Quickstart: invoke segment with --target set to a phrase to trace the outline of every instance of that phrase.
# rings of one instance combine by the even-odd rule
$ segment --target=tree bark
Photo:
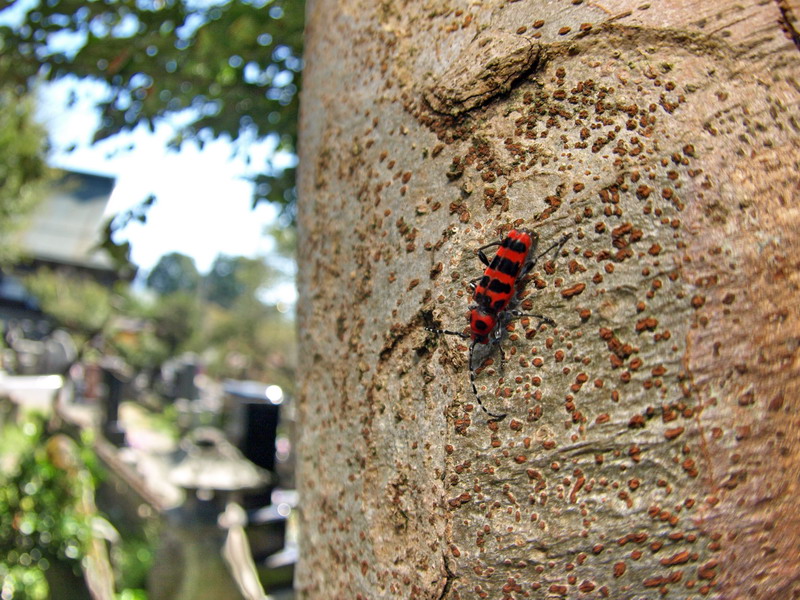
[[[299,233],[300,420],[299,483],[302,501],[302,538],[296,585],[302,598],[800,598],[800,547],[798,410],[800,381],[800,253],[798,193],[800,97],[796,1],[656,2],[373,0],[309,1],[301,126]],[[528,281],[522,309],[554,318],[555,327],[528,318],[510,322],[500,346],[478,353],[476,384],[487,409],[509,415],[492,423],[474,402],[465,341],[432,333],[426,327],[462,330],[472,293],[468,283],[483,273],[474,250],[504,236],[514,226],[536,231],[541,251],[566,233],[572,235],[557,257],[544,257]]]

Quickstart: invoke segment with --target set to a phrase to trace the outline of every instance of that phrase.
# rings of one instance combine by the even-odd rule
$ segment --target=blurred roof
[[[20,238],[20,244],[24,252],[34,259],[103,270],[113,269],[112,262],[105,252],[96,247],[101,241],[104,222],[103,216],[116,181],[112,177],[74,172],[67,172],[55,185],[53,191],[40,204],[32,216],[29,226],[24,230]]]

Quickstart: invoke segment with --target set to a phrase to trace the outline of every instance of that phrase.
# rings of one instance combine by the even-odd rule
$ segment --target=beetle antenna
[[[425,330],[435,333],[439,334],[452,335],[457,336],[463,339],[468,339],[472,336],[463,332],[458,332],[449,330],[427,327],[425,327]]]
[[[475,381],[475,371],[473,367],[473,357],[476,341],[473,340],[469,349],[469,362],[470,382],[477,401],[482,410],[490,417],[490,421],[496,422],[504,419],[507,415],[507,413],[499,414],[492,413],[484,406],[478,393]]]

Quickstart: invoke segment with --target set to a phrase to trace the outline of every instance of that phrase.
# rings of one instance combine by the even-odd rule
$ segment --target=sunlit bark
[[[296,585],[303,598],[790,598],[800,592],[800,516],[796,510],[799,463],[797,416],[800,364],[798,150],[798,49],[791,2],[492,2],[316,0],[309,5],[301,128],[299,302],[301,374],[299,479],[303,506],[302,545]],[[511,322],[500,346],[481,353],[476,382],[486,408],[509,416],[494,424],[479,410],[470,386],[465,341],[437,336],[424,328],[462,329],[471,297],[469,282],[483,272],[474,250],[501,237],[513,226],[536,230],[543,246],[572,233],[561,254],[539,264],[527,283],[522,309],[550,316],[557,324],[538,328],[534,318]]]

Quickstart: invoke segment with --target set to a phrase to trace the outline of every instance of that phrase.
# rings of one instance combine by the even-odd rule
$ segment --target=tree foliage
[[[80,342],[92,341],[92,346],[101,352],[119,356],[136,370],[151,371],[160,367],[167,359],[191,351],[201,357],[212,377],[222,378],[256,379],[278,384],[290,393],[293,388],[295,342],[294,322],[280,309],[262,300],[263,288],[279,281],[286,276],[263,260],[219,255],[208,275],[200,276],[192,259],[176,252],[160,261],[160,274],[153,271],[156,295],[153,299],[136,293],[121,282],[112,290],[88,278],[41,269],[25,278],[25,284],[49,315]]]
[[[93,139],[100,140],[143,124],[152,129],[158,121],[180,114],[182,123],[172,142],[176,147],[189,140],[202,144],[208,140],[224,136],[236,142],[239,150],[247,152],[248,142],[274,136],[280,150],[295,151],[297,111],[297,92],[300,82],[304,2],[300,0],[213,1],[208,3],[173,0],[158,3],[123,0],[109,3],[60,0],[37,3],[27,10],[21,0],[15,1],[9,9],[23,13],[21,24],[0,27],[0,77],[26,90],[40,77],[50,81],[69,76],[106,83],[109,92],[99,103],[103,120]],[[257,199],[267,199],[285,206],[293,201],[293,171],[269,164],[257,181]]]
[[[188,350],[204,357],[210,375],[221,378],[257,379],[277,383],[286,389],[292,389],[294,341],[294,324],[275,307],[264,303],[260,296],[263,289],[286,276],[260,258],[219,255],[207,275],[199,275],[191,258],[176,253],[162,258],[147,280],[149,285],[154,274],[159,287],[151,286],[159,292],[159,298],[150,308],[140,307],[138,314],[145,316],[154,326],[155,338],[170,357]],[[146,332],[138,337],[139,349],[126,345],[126,351],[130,356],[141,355],[150,339]],[[193,281],[191,289],[180,285],[181,281]],[[156,346],[152,346],[154,360],[159,358]]]
[[[147,286],[162,296],[167,296],[179,292],[194,292],[198,289],[200,282],[200,275],[192,258],[177,252],[162,256],[148,276],[146,282]]]
[[[207,278],[205,299],[210,307],[215,304],[224,310],[210,308],[207,312],[209,318],[203,330],[202,340],[205,347],[214,349],[208,356],[210,374],[220,377],[261,380],[279,384],[285,389],[293,390],[293,379],[295,338],[293,322],[272,306],[261,301],[260,294],[264,287],[280,278],[280,273],[262,260],[239,257],[219,256]],[[214,276],[221,271],[228,273],[225,277]]]
[[[116,292],[90,278],[42,268],[25,278],[25,285],[37,299],[45,312],[55,319],[57,323],[83,339],[88,339],[103,330],[114,312]]]
[[[92,533],[92,521],[96,516],[80,510],[81,498],[95,490],[92,472],[83,465],[74,473],[69,473],[54,462],[52,454],[48,452],[42,419],[32,417],[23,422],[23,426],[7,425],[3,428],[0,449],[4,459],[4,468],[0,474],[0,578],[3,582],[2,597],[35,600],[49,598],[45,572],[53,568],[56,562],[62,564],[79,576],[81,559],[86,556]],[[87,448],[75,446],[75,451],[90,462],[94,462]]]
[[[203,288],[203,296],[205,300],[215,303],[225,308],[231,308],[240,299],[244,297],[255,297],[259,289],[275,279],[275,275],[267,264],[262,259],[254,259],[238,256],[219,255],[215,261],[209,273],[204,277]]]
[[[91,434],[85,433],[76,441],[62,433],[46,431],[44,416],[30,413],[21,415],[18,422],[2,424],[0,428],[0,567],[0,597],[16,600],[41,600],[73,594],[69,597],[83,597],[86,576],[97,586],[100,581],[98,564],[112,565],[121,587],[119,598],[144,598],[144,572],[152,558],[152,540],[143,533],[131,535],[129,540],[115,539],[112,549],[115,559],[112,564],[107,558],[105,540],[98,539],[98,531],[109,532],[113,527],[98,511],[94,501],[96,485],[102,473],[91,445]],[[70,590],[64,589],[67,585],[76,587]]]
[[[206,298],[210,301],[218,304],[223,307],[229,308],[244,290],[244,284],[237,276],[237,261],[242,259],[226,256],[219,256],[215,261],[206,279],[204,290]]]
[[[167,346],[168,356],[174,355],[185,349],[187,344],[199,329],[201,317],[198,299],[195,295],[181,291],[177,291],[158,300],[151,313],[151,318],[155,326],[155,337]]]
[[[231,378],[263,381],[280,385],[288,394],[293,394],[295,389],[294,376],[296,348],[295,329],[293,321],[282,314],[274,307],[257,301],[239,302],[230,311],[211,304],[206,308],[204,326],[201,334],[197,339],[197,352],[202,354],[209,375],[219,379]]]
[[[8,86],[0,88],[0,259],[7,258],[12,249],[8,241],[10,234],[23,223],[25,218],[44,195],[53,178],[54,171],[48,168],[45,161],[46,139],[44,132],[33,120],[34,103],[28,95],[21,94]],[[0,63],[5,59],[0,58]]]
[[[155,196],[151,195],[133,207],[114,215],[107,219],[103,227],[103,232],[99,246],[110,258],[120,276],[132,279],[136,272],[137,268],[131,260],[131,245],[129,241],[116,241],[114,234],[133,222],[144,224],[147,220],[147,214],[155,201]]]

